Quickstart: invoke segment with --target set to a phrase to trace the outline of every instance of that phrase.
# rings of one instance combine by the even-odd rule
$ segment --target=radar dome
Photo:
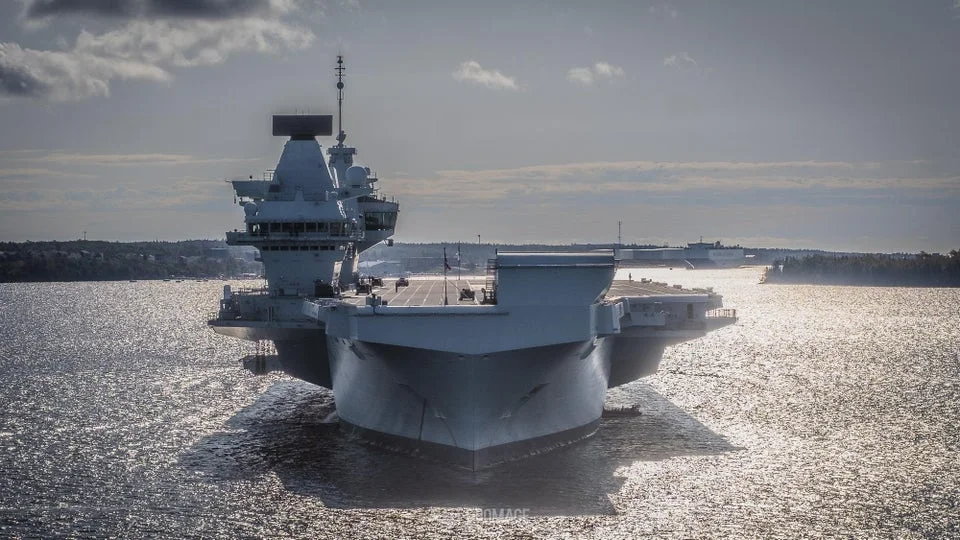
[[[258,206],[253,202],[248,202],[243,206],[245,213],[246,217],[251,217],[256,215],[258,211]]]
[[[349,185],[360,185],[365,183],[367,178],[367,173],[364,167],[358,166],[350,166],[346,171],[346,178]]]

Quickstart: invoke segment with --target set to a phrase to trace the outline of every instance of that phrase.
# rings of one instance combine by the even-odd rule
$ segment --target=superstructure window
[[[364,218],[364,222],[366,230],[385,230],[394,229],[397,217],[397,212],[366,212]]]

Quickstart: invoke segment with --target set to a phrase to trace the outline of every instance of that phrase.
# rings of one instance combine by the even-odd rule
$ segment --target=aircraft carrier
[[[228,244],[256,246],[260,251],[268,284],[260,289],[234,290],[225,285],[218,314],[208,322],[217,333],[275,345],[280,368],[289,375],[333,390],[340,423],[346,430],[390,448],[434,457],[473,469],[543,452],[591,435],[599,425],[606,390],[655,373],[665,348],[737,321],[735,311],[722,308],[722,297],[709,289],[690,290],[648,281],[613,281],[617,260],[612,250],[580,253],[499,253],[487,263],[486,275],[463,279],[431,278],[386,280],[357,276],[356,261],[362,251],[382,241],[390,242],[400,205],[379,195],[371,169],[354,164],[355,148],[346,146],[342,122],[344,60],[337,58],[339,126],[335,144],[324,154],[316,137],[332,135],[332,116],[273,116],[273,135],[288,137],[276,169],[260,178],[232,182],[245,216],[245,229],[227,233]]]

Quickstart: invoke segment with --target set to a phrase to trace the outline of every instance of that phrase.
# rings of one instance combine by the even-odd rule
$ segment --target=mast
[[[618,230],[617,245],[615,250],[615,254],[619,254],[619,251],[622,250],[622,221],[618,221]]]
[[[443,279],[444,283],[443,292],[443,305],[448,305],[447,286],[447,270],[448,266],[446,251],[446,245],[443,248]]]
[[[343,112],[342,114],[343,94],[344,85],[343,81],[343,77],[345,70],[344,63],[342,55],[337,55],[337,66],[335,69],[338,79],[337,86],[336,84],[338,95],[338,134],[337,139],[339,142],[338,146],[343,147],[345,138],[345,135],[342,128]]]

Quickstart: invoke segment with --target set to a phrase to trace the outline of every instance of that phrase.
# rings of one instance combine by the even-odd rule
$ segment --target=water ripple
[[[236,365],[249,347],[207,330],[204,317],[216,304],[221,283],[122,282],[0,285],[2,404],[0,442],[0,536],[337,537],[439,538],[452,536],[486,538],[573,537],[615,538],[656,537],[960,537],[960,290],[936,289],[756,285],[757,269],[727,271],[632,270],[633,275],[692,286],[715,286],[742,317],[737,325],[667,350],[659,375],[610,391],[608,406],[640,405],[641,417],[605,419],[594,439],[542,456],[475,473],[387,453],[345,438],[335,424],[323,422],[335,408],[329,392],[277,374],[255,377]],[[527,517],[482,520],[481,509],[523,509]]]

